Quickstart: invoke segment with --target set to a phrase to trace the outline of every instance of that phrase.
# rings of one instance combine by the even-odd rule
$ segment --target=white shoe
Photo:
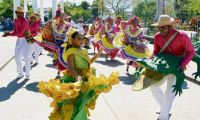
[[[19,74],[17,78],[15,79],[20,79],[24,77],[24,75],[23,74]]]
[[[26,76],[26,80],[30,80],[30,76]]]
[[[160,109],[157,109],[156,113],[159,114],[160,114]]]
[[[35,61],[35,65],[38,65],[40,63],[37,61]]]

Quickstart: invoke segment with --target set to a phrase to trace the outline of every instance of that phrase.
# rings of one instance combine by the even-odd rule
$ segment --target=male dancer
[[[167,15],[161,15],[157,23],[152,25],[158,27],[159,32],[155,34],[154,39],[154,55],[161,54],[169,54],[182,57],[182,60],[179,67],[184,71],[186,69],[186,65],[190,62],[193,57],[195,53],[193,46],[188,36],[184,33],[177,30],[172,26],[173,24],[171,17]],[[175,92],[173,92],[173,88],[172,86],[176,84],[176,76],[172,74],[169,75],[165,76],[164,77],[160,82],[159,82],[151,86],[151,90],[154,97],[158,103],[160,107],[159,116],[158,120],[169,120],[169,113],[171,109],[173,101],[175,97]],[[164,95],[160,87],[166,80],[167,82],[167,87]],[[170,39],[173,36],[175,36],[172,40],[168,45],[166,44]],[[165,49],[162,48],[164,47]]]
[[[24,75],[23,67],[22,63],[22,59],[24,59],[25,63],[25,70],[26,74],[25,75],[27,80],[31,79],[30,78],[30,61],[31,53],[30,55],[31,46],[28,42],[25,37],[25,33],[30,32],[28,19],[24,18],[24,9],[21,7],[17,7],[16,11],[15,12],[17,16],[17,17],[14,21],[14,28],[13,32],[9,33],[9,32],[4,33],[3,37],[12,36],[17,36],[18,38],[16,43],[15,52],[15,58],[17,69],[18,75],[17,79],[21,79]]]

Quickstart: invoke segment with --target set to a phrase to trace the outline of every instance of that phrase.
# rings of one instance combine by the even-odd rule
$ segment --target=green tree
[[[98,8],[98,13],[99,15],[103,15],[103,13],[107,10],[104,4],[104,0],[94,0],[93,3],[92,7],[93,6],[94,6]]]
[[[133,10],[135,15],[140,17],[143,21],[145,23],[145,27],[148,26],[150,26],[153,22],[154,17],[156,12],[156,2],[153,0],[146,0],[141,2],[136,5],[134,10]]]
[[[194,17],[192,16],[199,15],[200,13],[200,0],[188,0],[187,4],[185,4],[183,8],[189,13],[189,18]]]
[[[114,11],[115,15],[117,16],[121,14],[123,14],[121,15],[125,14],[128,10],[129,9],[133,6],[133,1],[131,0],[107,0],[105,1],[105,5],[110,11]]]
[[[95,18],[99,16],[98,8],[94,6],[93,8],[92,6],[92,16]]]
[[[13,6],[12,8],[13,4],[13,1],[11,0],[2,0],[0,3],[0,16],[2,16],[7,18],[10,17],[8,18],[13,18]]]
[[[175,0],[174,5],[175,5],[174,7],[176,12],[176,16],[179,18],[180,18],[184,21],[186,20],[187,21],[191,19],[192,17],[200,14],[200,0]]]
[[[68,1],[67,0],[64,4],[64,11],[66,14],[71,15],[71,11],[74,7],[74,4]]]
[[[82,1],[80,6],[84,9],[87,10],[88,10],[88,9],[90,6],[88,2],[84,1]]]

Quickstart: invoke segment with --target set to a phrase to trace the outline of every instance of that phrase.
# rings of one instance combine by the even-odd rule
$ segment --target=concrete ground
[[[51,58],[44,51],[44,55],[40,56],[39,61],[39,65],[33,68],[31,72],[31,80],[27,81],[23,79],[18,81],[14,79],[17,77],[15,61],[12,60],[5,66],[0,71],[0,120],[48,120],[48,116],[52,110],[49,106],[52,99],[48,98],[44,95],[38,92],[36,86],[38,82],[43,81],[47,81],[52,78],[56,77],[56,70],[51,64]],[[125,61],[119,58],[113,61],[106,62],[102,55],[93,65],[97,70],[97,74],[103,73],[108,76],[111,72],[116,70],[120,72],[120,83],[114,86],[111,92],[104,94],[100,95],[97,101],[96,109],[91,112],[90,120],[156,120],[158,116],[156,115],[157,106],[153,98],[149,89],[137,92],[131,90],[132,83],[134,82],[130,76],[125,75]],[[187,89],[184,89],[183,93],[180,97],[176,97],[173,105],[171,120],[199,120],[200,108],[200,95],[199,93],[200,89],[199,85],[195,84],[191,82],[187,81]],[[12,37],[4,38],[0,37],[1,44],[0,45],[0,68],[8,61],[14,56],[14,49],[16,38],[10,38]],[[195,72],[196,66],[192,61],[187,69],[186,74],[192,77],[191,74]],[[90,50],[90,55],[92,55],[92,51]]]

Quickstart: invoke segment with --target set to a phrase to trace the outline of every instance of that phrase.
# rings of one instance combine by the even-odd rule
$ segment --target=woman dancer
[[[128,30],[124,31],[123,42],[125,45],[122,49],[120,53],[122,58],[127,59],[127,66],[126,71],[128,75],[129,73],[129,66],[132,65],[136,67],[137,67],[136,63],[134,61],[137,59],[144,59],[149,56],[151,55],[147,46],[147,42],[144,38],[143,40],[143,31],[140,26],[139,24],[141,21],[141,19],[139,17],[135,16],[128,21],[127,29]]]
[[[72,45],[65,53],[64,59],[66,59],[69,67],[68,68],[65,72],[64,77],[57,79],[50,80],[50,81],[46,83],[44,82],[39,83],[38,87],[40,91],[49,97],[53,98],[54,99],[52,103],[51,102],[51,107],[55,107],[54,108],[53,112],[49,115],[50,120],[87,120],[88,116],[90,115],[89,113],[89,109],[93,110],[95,108],[96,100],[101,92],[107,92],[111,90],[113,85],[118,83],[118,73],[112,73],[108,79],[104,75],[100,75],[100,77],[95,77],[95,72],[93,68],[91,68],[91,63],[93,63],[98,57],[101,54],[102,50],[101,48],[98,53],[92,58],[90,59],[86,50],[81,48],[84,44],[84,40],[82,35],[77,32],[76,32],[72,34]]]
[[[91,39],[94,49],[94,54],[96,51],[96,49],[99,50],[99,44],[98,43],[100,39],[101,33],[100,34],[100,29],[101,29],[103,25],[102,21],[100,17],[97,17],[95,21],[92,25],[89,30],[89,34],[90,36],[94,36],[95,37],[91,37]]]
[[[105,26],[103,27],[102,27],[101,31],[102,35],[100,37],[101,39],[99,43],[101,47],[102,46],[104,49],[104,51],[106,55],[106,61],[108,57],[111,57],[111,59],[114,59],[117,55],[119,51],[120,50],[113,45],[113,40],[115,36],[116,35],[114,31],[113,20],[112,18],[108,17],[106,20]]]

